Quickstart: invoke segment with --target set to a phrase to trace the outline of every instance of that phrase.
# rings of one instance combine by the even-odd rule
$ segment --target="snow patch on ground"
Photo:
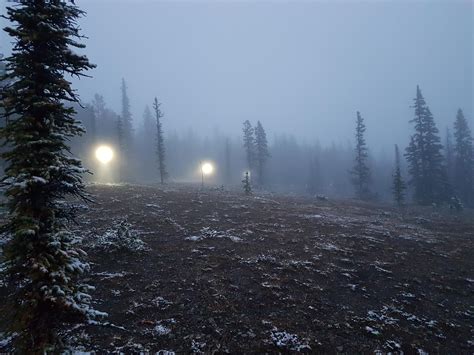
[[[1,333],[0,334],[0,349],[9,346],[12,342],[14,338],[14,335],[11,335],[7,336],[7,334]]]
[[[239,242],[243,241],[243,239],[237,236],[230,234],[229,231],[219,231],[212,229],[209,227],[205,227],[200,230],[200,231],[198,235],[188,236],[190,237],[185,237],[185,240],[194,241],[201,241],[205,239],[222,238],[227,238],[231,240],[233,242]]]
[[[380,335],[380,332],[377,330],[369,326],[366,326],[365,328],[367,332],[368,332],[373,335]]]
[[[99,272],[101,273],[95,273],[95,275],[100,277],[103,279],[109,279],[114,278],[125,277],[128,273],[123,272],[115,273],[103,272]]]
[[[294,334],[284,331],[279,331],[275,326],[271,332],[271,339],[274,344],[278,347],[290,350],[299,352],[305,350],[311,350],[311,347],[305,339],[301,339],[298,335]]]
[[[160,323],[158,323],[154,328],[154,334],[158,336],[162,336],[167,335],[171,333],[171,329],[164,325]]]
[[[103,234],[93,238],[92,243],[92,247],[103,249],[112,249],[127,250],[133,252],[140,252],[148,250],[144,241],[138,236],[139,232],[132,229],[132,225],[125,220],[123,220],[116,223],[110,228],[106,230]]]

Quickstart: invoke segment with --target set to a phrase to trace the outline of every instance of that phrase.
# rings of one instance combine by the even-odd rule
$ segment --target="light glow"
[[[95,155],[98,161],[103,164],[107,164],[113,159],[114,155],[114,153],[110,146],[102,145],[97,148],[95,152]]]
[[[204,175],[209,175],[213,173],[214,168],[212,164],[208,162],[204,162],[206,163],[203,163],[201,168]]]

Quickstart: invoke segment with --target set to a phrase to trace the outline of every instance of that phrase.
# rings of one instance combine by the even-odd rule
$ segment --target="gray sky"
[[[352,139],[356,110],[360,110],[368,125],[367,140],[374,147],[386,146],[390,151],[393,143],[407,143],[412,100],[418,83],[442,132],[453,122],[458,107],[463,108],[472,126],[473,78],[473,5],[471,1],[448,0],[443,2],[423,1],[240,1],[141,1],[75,0],[89,14],[81,22],[83,33],[88,36],[86,54],[99,67],[91,73],[95,79],[83,79],[76,84],[84,101],[90,100],[95,92],[102,93],[110,107],[120,111],[120,81],[123,76],[127,80],[134,118],[141,121],[144,106],[151,103],[155,94],[163,104],[165,129],[185,129],[192,127],[198,133],[213,132],[217,125],[222,133],[239,134],[243,120],[261,120],[269,136],[287,132],[310,141],[318,139],[324,144]],[[8,38],[2,33],[0,50],[6,52]]]

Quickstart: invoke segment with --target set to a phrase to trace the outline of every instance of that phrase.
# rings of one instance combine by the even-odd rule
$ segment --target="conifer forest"
[[[467,0],[416,1],[226,0],[167,1],[163,0],[0,0],[0,353],[17,354],[474,354],[474,220],[473,59],[474,3]]]

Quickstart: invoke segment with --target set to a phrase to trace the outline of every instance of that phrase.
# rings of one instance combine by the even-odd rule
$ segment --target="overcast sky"
[[[270,138],[275,134],[290,133],[309,142],[318,139],[324,144],[352,140],[356,109],[366,118],[368,143],[375,147],[387,146],[390,150],[393,143],[407,143],[412,100],[419,83],[442,133],[453,121],[458,107],[463,108],[472,126],[473,108],[473,6],[471,1],[293,1],[201,1],[75,0],[88,14],[81,22],[89,59],[99,66],[91,74],[95,77],[75,83],[84,101],[90,100],[95,92],[103,94],[109,106],[120,111],[120,81],[123,76],[128,84],[133,114],[138,126],[146,103],[150,105],[155,94],[163,104],[165,129],[186,129],[192,127],[196,132],[213,134],[215,129],[237,136],[245,119],[261,120]],[[2,33],[0,51],[8,52],[8,38]]]

